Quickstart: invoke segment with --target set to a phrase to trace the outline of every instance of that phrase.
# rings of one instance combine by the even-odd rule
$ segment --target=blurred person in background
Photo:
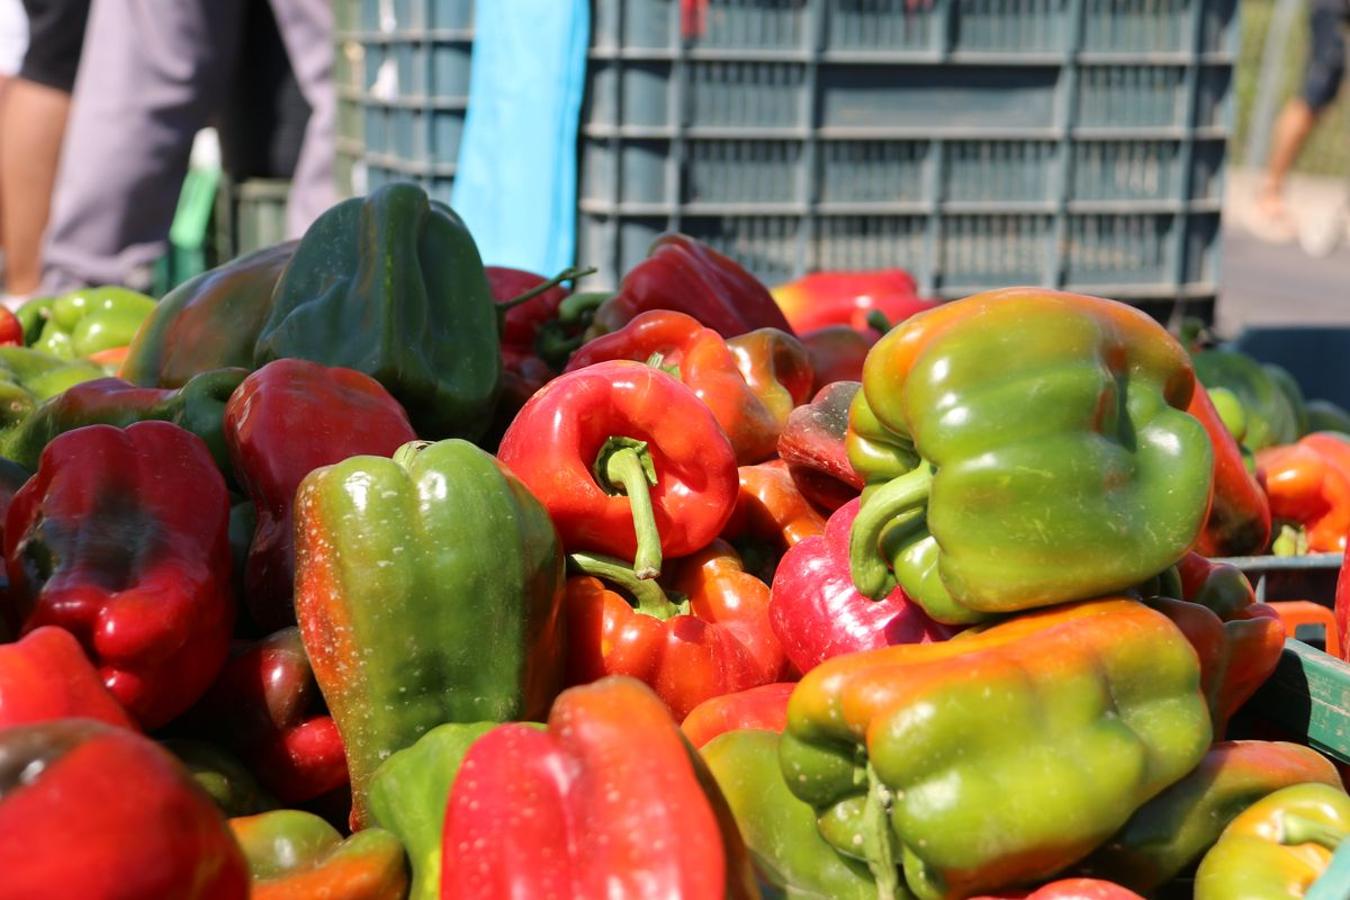
[[[80,76],[77,81],[46,243],[44,289],[52,293],[91,283],[119,283],[143,290],[148,284],[153,263],[164,253],[195,134],[224,108],[240,64],[247,69],[255,61],[239,58],[248,0],[93,0]],[[333,81],[332,0],[267,0],[301,95],[309,109],[287,209],[287,236],[297,236],[337,198],[333,175],[336,97]]]
[[[9,82],[19,71],[26,51],[28,40],[28,23],[22,0],[0,0],[0,103],[3,103],[4,94]],[[3,235],[3,216],[0,214],[0,235]],[[0,188],[0,204],[3,204],[3,192]],[[3,250],[3,240],[0,236],[0,250]]]
[[[38,289],[41,276],[41,245],[68,120],[91,0],[22,0],[27,19],[28,41],[19,71],[6,85],[0,110],[0,229],[3,238],[6,305],[14,306]]]
[[[1350,24],[1350,0],[1312,0],[1309,16],[1310,38],[1302,92],[1287,102],[1275,124],[1271,150],[1256,209],[1256,224],[1260,233],[1269,240],[1291,240],[1295,235],[1294,223],[1290,219],[1284,200],[1286,177],[1325,110],[1336,98],[1345,74],[1346,62],[1346,43],[1343,29]]]

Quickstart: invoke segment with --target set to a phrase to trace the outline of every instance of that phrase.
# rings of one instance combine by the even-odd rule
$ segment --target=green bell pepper
[[[32,348],[24,347],[0,346],[0,431],[11,429],[26,419],[40,403],[79,383],[105,377],[105,372],[88,362],[62,359]]]
[[[1350,412],[1336,404],[1325,400],[1313,400],[1306,403],[1307,422],[1305,434],[1329,431],[1350,435]]]
[[[564,654],[561,636],[564,563],[559,540],[545,509],[516,477],[487,453],[462,440],[449,440],[429,445],[407,444],[391,459],[362,455],[314,471],[304,479],[296,495],[296,613],[314,674],[345,744],[353,792],[353,821],[358,825],[369,822],[368,786],[373,772],[389,755],[415,743],[429,729],[444,723],[541,719],[562,684]]]
[[[132,342],[120,376],[136,385],[179,388],[197,374],[216,369],[238,367],[252,369],[255,343],[271,311],[273,290],[295,251],[296,243],[290,242],[259,250],[194,277],[163,296]]]
[[[296,810],[279,810],[228,821],[249,865],[251,883],[250,900],[304,900],[310,898],[329,900],[403,900],[408,886],[403,849],[396,837],[380,828],[366,829],[344,840],[330,824],[313,814]]]
[[[1079,866],[1081,873],[1113,881],[1141,893],[1149,893],[1172,879],[1212,847],[1228,823],[1256,801],[1289,785],[1311,783],[1340,786],[1339,774],[1332,763],[1312,748],[1290,743],[1255,741],[1235,741],[1216,744],[1193,771],[1136,811],[1123,828]]]
[[[740,730],[727,732],[711,740],[699,751],[733,813],[761,881],[794,897],[818,897],[839,900],[876,900],[878,889],[865,863],[840,854],[821,837],[814,809],[790,792],[778,764],[780,735],[769,731]]]
[[[412,882],[409,900],[440,900],[442,832],[450,790],[463,760],[473,742],[499,724],[495,722],[445,723],[430,730],[411,746],[393,754],[381,764],[370,779],[368,798],[373,823],[391,832],[403,842],[411,862]]]
[[[969,297],[914,316],[884,336],[866,356],[862,389],[850,410],[850,462],[869,484],[851,531],[850,563],[859,591],[879,600],[898,584],[938,622],[957,623],[1126,589],[1174,564],[1196,540],[1208,512],[1213,475],[1213,451],[1203,426],[1185,411],[1195,385],[1188,358],[1173,338],[1143,312],[1109,300],[1036,289],[1008,289]]]
[[[879,897],[903,896],[897,867],[901,865],[908,889],[924,900],[956,898],[1048,878],[1087,855],[1125,824],[1135,810],[1196,766],[1211,743],[1212,729],[1196,651],[1171,620],[1131,599],[1102,599],[1029,612],[992,626],[972,628],[945,642],[894,646],[831,658],[804,675],[791,696],[778,756],[786,785],[815,809],[821,835],[837,852],[866,863],[877,883]]]
[[[88,425],[103,424],[125,427],[139,421],[158,420],[171,422],[203,438],[222,472],[230,473],[230,462],[223,432],[224,408],[231,394],[248,373],[243,369],[224,369],[198,375],[177,390],[135,387],[119,379],[103,378],[78,385],[46,401],[13,429],[0,431],[0,455],[34,470],[43,449],[60,434]]]
[[[1297,387],[1287,372],[1270,365],[1263,365],[1245,354],[1234,350],[1220,348],[1198,352],[1192,356],[1196,375],[1207,388],[1226,388],[1237,397],[1246,413],[1247,429],[1242,442],[1254,452],[1270,446],[1292,443],[1303,433],[1306,416]]]
[[[80,289],[50,300],[50,304],[40,308],[40,314],[46,317],[34,346],[38,349],[65,358],[83,358],[100,351],[129,345],[143,323],[156,308],[155,300],[145,295],[116,285]]]
[[[324,213],[304,235],[276,289],[271,312],[259,336],[252,363],[259,367],[277,358],[292,357],[359,370],[379,380],[405,408],[419,436],[479,438],[491,424],[502,373],[496,306],[473,237],[456,214],[415,185],[404,183],[385,186],[365,197],[346,200]]]
[[[163,746],[182,762],[197,783],[210,795],[226,817],[252,815],[276,809],[279,804],[261,786],[241,761],[223,749],[208,742],[185,739],[171,739],[163,742]]]

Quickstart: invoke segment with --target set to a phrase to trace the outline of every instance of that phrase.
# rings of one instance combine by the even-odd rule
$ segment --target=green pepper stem
[[[1334,853],[1345,838],[1345,833],[1334,826],[1295,814],[1287,814],[1282,817],[1281,844],[1287,846],[1294,846],[1311,843],[1319,845]]]
[[[894,326],[882,311],[877,309],[873,309],[867,313],[865,320],[867,325],[877,331],[884,335],[890,331]]]
[[[901,893],[897,863],[895,859],[889,819],[891,800],[891,792],[878,777],[869,761],[867,768],[867,778],[869,787],[862,818],[863,848],[867,864],[876,882],[878,899],[883,900],[895,900],[908,894]]]
[[[392,460],[403,469],[409,469],[416,455],[427,447],[431,446],[432,442],[423,440],[414,440],[406,443],[398,448],[393,455]]]
[[[570,323],[579,321],[595,310],[614,295],[609,292],[590,292],[574,293],[565,298],[559,306],[557,312],[559,321]]]
[[[894,580],[880,548],[881,536],[891,527],[919,520],[924,512],[932,481],[931,466],[921,462],[918,467],[879,488],[863,502],[851,529],[849,551],[851,572],[855,585],[860,592],[875,600],[883,599],[894,586]]]
[[[597,272],[596,268],[592,267],[584,268],[568,267],[548,280],[534,287],[511,299],[497,304],[498,314],[503,314],[508,310],[523,304],[556,287],[565,281],[576,280]]]
[[[679,604],[673,601],[655,580],[641,579],[627,562],[617,558],[598,554],[574,553],[568,556],[569,570],[601,579],[620,587],[633,597],[637,604],[637,612],[662,620],[667,620],[683,612]]]
[[[636,550],[633,566],[638,579],[652,579],[660,574],[662,562],[660,535],[655,522],[649,487],[657,484],[653,464],[645,443],[626,438],[611,437],[602,448],[597,458],[594,470],[602,486],[615,493],[622,493],[628,497],[636,539]]]

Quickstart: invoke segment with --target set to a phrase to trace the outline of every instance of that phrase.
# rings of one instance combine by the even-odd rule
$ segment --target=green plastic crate
[[[216,218],[216,250],[221,262],[285,241],[286,206],[290,188],[290,181],[269,179],[251,179],[240,183],[222,182],[222,188],[217,195]]]
[[[1344,763],[1350,764],[1350,665],[1300,641],[1290,639],[1286,641],[1281,660],[1275,672],[1244,707],[1243,715],[1254,715],[1296,738]]]

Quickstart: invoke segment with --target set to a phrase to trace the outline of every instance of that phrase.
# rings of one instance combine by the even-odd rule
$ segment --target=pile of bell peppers
[[[1277,667],[1286,626],[1236,569],[1210,558],[1265,550],[1273,524],[1297,521],[1318,547],[1350,532],[1350,438],[1301,434],[1288,386],[1217,351],[1193,355],[1148,317],[1116,301],[1036,289],[1003,289],[940,305],[921,299],[905,273],[817,275],[772,293],[732,259],[685,235],[665,235],[612,292],[581,291],[586,269],[544,274],[484,266],[464,221],[407,183],[334,206],[299,240],[224,264],[154,302],[109,287],[26,306],[0,358],[10,397],[0,429],[0,872],[0,897],[376,900],[539,897],[1134,898],[1191,887],[1199,897],[1304,896],[1350,829],[1350,805],[1336,764],[1308,746],[1253,735],[1242,708]],[[120,363],[94,354],[125,345]]]

